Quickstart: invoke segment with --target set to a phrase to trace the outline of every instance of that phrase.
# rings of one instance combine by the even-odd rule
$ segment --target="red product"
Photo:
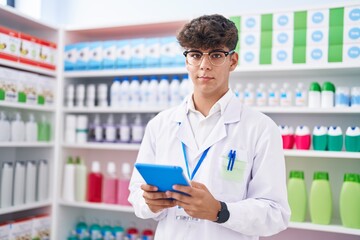
[[[311,135],[304,135],[302,136],[295,136],[295,141],[296,149],[302,150],[306,150],[310,149],[311,141]]]
[[[100,167],[99,162],[96,162],[96,161],[92,163],[92,171],[88,176],[88,181],[87,196],[87,200],[90,202],[101,202],[102,200],[102,192],[103,176],[101,172],[100,171]]]
[[[283,149],[292,149],[294,145],[295,139],[295,138],[293,134],[289,134],[287,135],[282,135],[283,147]]]
[[[18,49],[11,49],[11,46],[13,43],[16,48],[18,47],[17,45],[19,42],[19,33],[13,30],[0,26],[0,35],[4,36],[0,36],[0,59],[4,59],[14,61],[18,61]]]

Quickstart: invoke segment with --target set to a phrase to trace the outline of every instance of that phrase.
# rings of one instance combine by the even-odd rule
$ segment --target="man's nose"
[[[211,65],[210,59],[208,54],[204,54],[200,64],[200,69],[211,69],[212,63]]]

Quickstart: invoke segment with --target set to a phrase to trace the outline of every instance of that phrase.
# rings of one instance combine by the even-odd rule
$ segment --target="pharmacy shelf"
[[[360,152],[355,152],[335,151],[324,151],[306,150],[284,150],[284,155],[287,157],[303,157],[328,158],[348,159],[355,159],[360,160]]]
[[[106,150],[117,150],[121,151],[125,150],[132,151],[138,151],[140,148],[140,144],[135,144],[111,143],[94,143],[74,144],[69,144],[65,143],[61,145],[63,148],[74,149],[83,149]]]
[[[331,108],[318,108],[298,107],[255,107],[253,108],[257,110],[264,113],[279,113],[283,114],[286,113],[290,113],[299,114],[297,113],[306,114],[360,114],[360,107],[358,108],[350,108],[352,107],[344,108],[335,108],[337,107]]]
[[[19,148],[52,148],[54,147],[54,143],[52,142],[0,142],[0,148],[6,148],[10,147]]]
[[[18,70],[22,70],[35,73],[49,76],[54,77],[56,76],[56,71],[43,68],[31,65],[24,64],[19,62],[9,61],[11,60],[0,59],[0,66],[8,67],[13,68]]]
[[[154,68],[132,69],[128,69],[106,70],[102,70],[80,71],[70,71],[64,72],[64,77],[67,78],[87,78],[104,77],[127,76],[133,76],[156,75],[162,75],[187,74],[185,67],[175,67],[173,68]]]
[[[167,109],[167,107],[95,107],[91,108],[85,107],[73,107],[71,108],[64,108],[64,113],[115,113],[157,113],[163,110]]]
[[[360,236],[360,229],[358,229],[346,228],[340,225],[320,225],[318,224],[306,223],[290,222],[289,224],[289,228],[298,229],[310,230],[327,232],[340,233],[354,235]]]
[[[52,206],[51,205],[51,201],[49,200],[45,201],[28,204],[26,204],[19,206],[13,206],[8,208],[0,209],[0,215],[12,213],[18,212],[35,209],[46,207]]]
[[[112,204],[97,203],[81,202],[71,202],[63,201],[63,200],[58,203],[62,206],[80,208],[92,209],[103,210],[119,212],[126,212],[133,213],[134,211],[133,207],[131,206],[124,206]]]
[[[19,109],[23,109],[35,111],[51,112],[55,112],[55,106],[47,106],[31,105],[24,103],[20,103],[0,101],[0,107],[12,108]]]

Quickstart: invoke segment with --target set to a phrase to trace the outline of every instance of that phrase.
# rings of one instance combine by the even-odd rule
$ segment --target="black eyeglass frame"
[[[235,50],[228,51],[220,50],[213,50],[207,53],[206,52],[202,52],[198,50],[187,50],[183,52],[183,56],[184,55],[186,59],[189,53],[196,53],[201,54],[201,58],[199,59],[202,59],[204,54],[206,54],[210,56],[210,54],[220,52],[224,54],[225,55],[224,62],[222,64],[218,65],[214,65],[211,60],[212,59],[209,59],[211,64],[215,66],[222,66],[225,62],[225,60],[228,55],[233,55],[231,54],[235,53]],[[201,60],[198,65],[194,65],[190,63],[188,64],[195,66],[199,66],[201,64]],[[187,60],[186,60],[187,62],[189,61]]]

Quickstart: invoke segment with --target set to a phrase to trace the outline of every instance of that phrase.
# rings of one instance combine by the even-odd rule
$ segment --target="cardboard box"
[[[55,70],[56,68],[56,59],[57,45],[54,43],[47,41],[43,40],[39,40],[39,51],[37,61],[38,61],[40,66],[51,70]]]
[[[50,239],[51,229],[51,219],[49,215],[39,215],[41,216],[36,216],[36,217],[32,219],[32,239],[35,240]]]
[[[360,65],[360,44],[344,44],[343,47],[343,62],[346,63],[355,63],[359,65]]]
[[[307,11],[307,29],[315,28],[319,29],[320,28],[328,28],[329,26],[329,9],[315,9]]]
[[[159,67],[160,65],[160,39],[158,38],[149,38],[145,40],[145,67]]]
[[[145,53],[145,40],[144,38],[141,38],[137,39],[132,39],[130,45],[131,43],[131,50],[130,67],[133,68],[140,68],[144,67]]]
[[[23,219],[15,222],[10,225],[11,226],[10,229],[9,240],[20,240],[18,239],[27,240],[31,240],[32,230],[32,219],[28,218],[29,219]]]
[[[313,65],[323,65],[328,63],[328,46],[326,45],[311,45],[306,47],[306,64],[310,66]]]
[[[64,59],[64,67],[65,71],[67,71],[74,70],[75,68],[78,57],[78,55],[77,44],[70,44],[65,46]]]
[[[125,69],[130,67],[131,51],[131,49],[130,40],[121,40],[117,42],[117,52],[116,67],[118,68]]]
[[[102,42],[92,42],[88,44],[89,48],[89,56],[87,65],[87,69],[92,70],[97,70],[102,69],[103,53]]]
[[[343,43],[346,44],[356,44],[360,43],[360,23],[359,26],[355,26],[347,25],[349,26],[344,26],[344,34]]]
[[[295,29],[294,28],[294,13],[292,12],[283,12],[279,13],[274,13],[273,16],[273,30],[283,31],[287,31]]]
[[[261,16],[259,15],[245,15],[241,17],[241,32],[260,32],[261,30]]]
[[[30,35],[24,34],[25,33],[20,33],[20,37],[19,56],[19,61],[22,63],[37,66],[39,66],[38,56],[40,51],[40,48],[39,39]]]
[[[102,47],[102,65],[103,69],[113,69],[116,67],[117,49],[117,41],[104,41]]]
[[[312,29],[307,29],[306,44],[308,46],[326,46],[330,43],[328,42],[329,34],[329,29],[327,28],[310,28]]]
[[[284,48],[280,48],[272,48],[272,65],[291,65],[292,63],[292,53],[293,55],[292,47]]]
[[[0,26],[0,58],[3,59],[14,61],[18,61],[20,44],[19,33],[10,29],[5,28]]]
[[[246,33],[242,33],[240,37],[240,44],[241,48],[245,49],[260,48],[260,32],[244,32]]]
[[[240,49],[240,57],[239,66],[254,66],[259,65],[259,54],[260,50],[258,49]]]
[[[344,8],[344,26],[360,26],[360,5],[354,5],[352,6],[348,6]]]
[[[77,56],[77,60],[75,64],[75,70],[86,70],[88,66],[90,54],[89,47],[89,43],[87,42],[82,42],[84,43],[80,43],[76,44],[77,51],[78,55]]]
[[[292,30],[285,30],[283,31],[279,30],[275,30],[277,31],[273,31],[273,35],[272,46],[275,48],[280,47],[285,48],[289,48],[293,47],[294,42],[293,41],[294,35],[294,31]]]
[[[4,224],[0,224],[0,240],[8,240],[9,238],[10,231],[10,227],[9,223],[2,223]]]

